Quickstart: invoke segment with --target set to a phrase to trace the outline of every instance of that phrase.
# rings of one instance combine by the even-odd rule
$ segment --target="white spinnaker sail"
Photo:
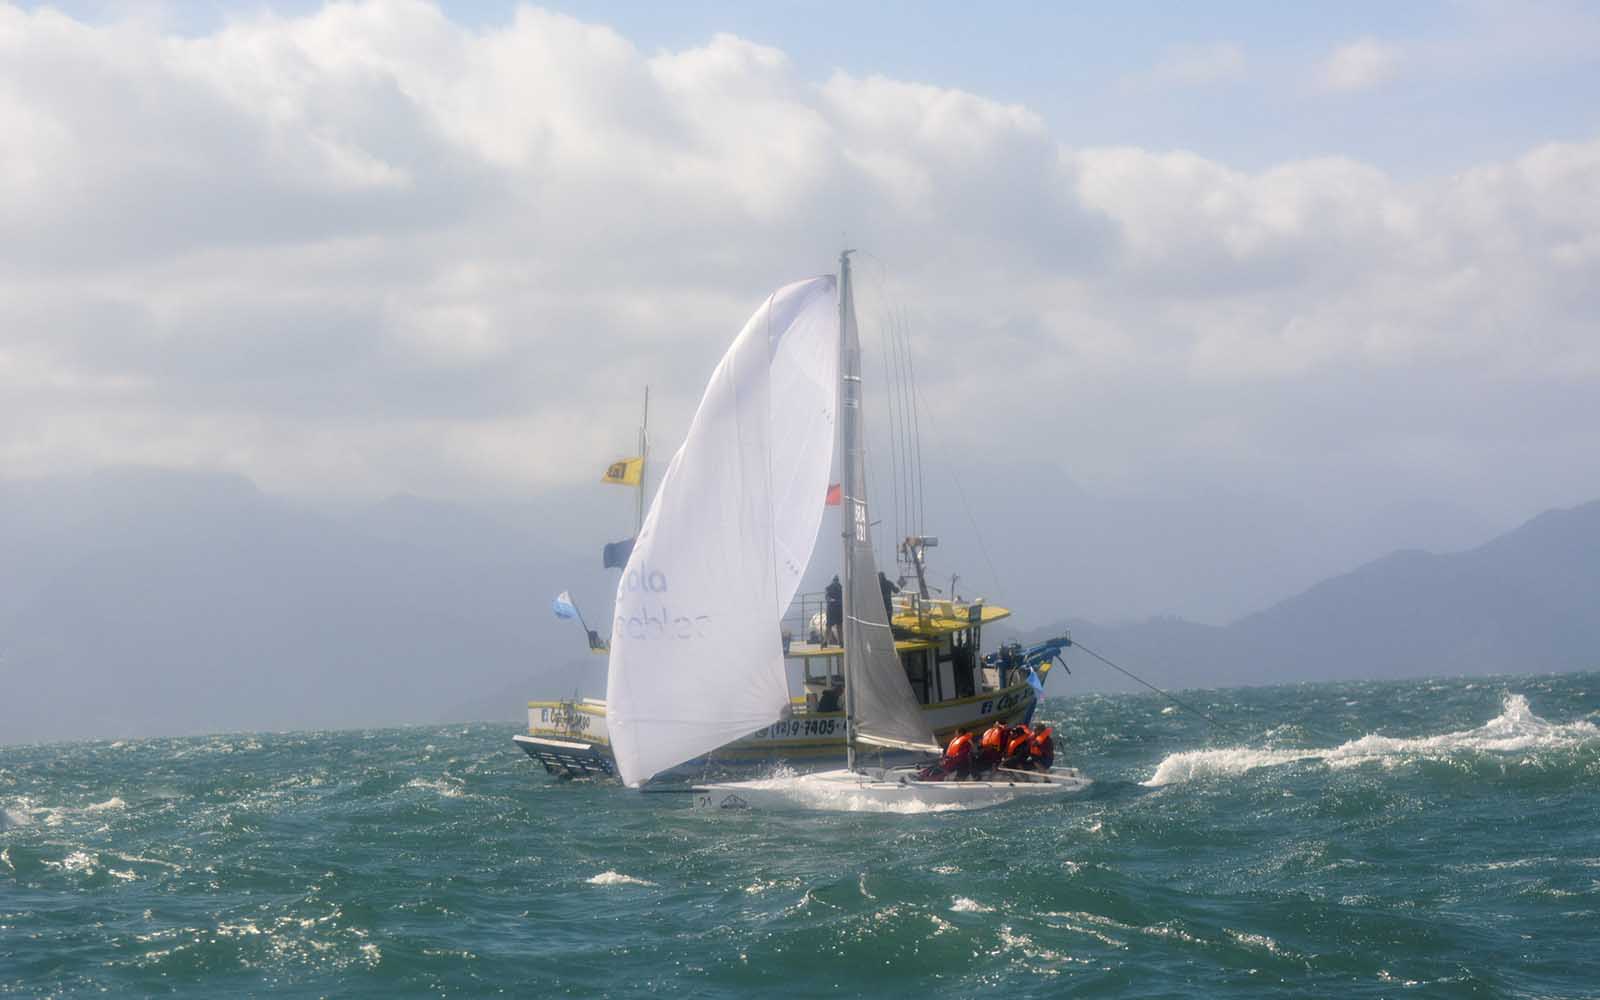
[[[778,623],[803,574],[820,524],[831,459],[837,356],[836,280],[830,275],[782,287],[751,317],[712,375],[683,445],[668,466],[619,583],[607,683],[607,720],[619,772],[630,787],[778,720],[789,704]]]
[[[838,388],[838,327],[834,301],[835,277],[828,275],[777,292],[767,310],[772,354],[770,377],[772,421],[771,464],[776,566],[778,578],[776,616],[780,619],[792,601],[815,548],[823,516],[835,441],[835,412]],[[785,295],[790,289],[807,287],[806,295]]]

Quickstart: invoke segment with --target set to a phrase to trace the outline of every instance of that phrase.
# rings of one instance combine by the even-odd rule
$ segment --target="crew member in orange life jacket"
[[[1007,731],[1002,766],[1014,769],[1026,769],[1030,767],[1030,743],[1034,734],[1025,723],[1011,728]]]
[[[959,728],[947,747],[938,765],[929,768],[917,776],[922,780],[958,780],[971,777],[973,762],[973,748],[974,742],[972,734],[964,728]]]
[[[1053,733],[1053,728],[1046,726],[1033,734],[1028,745],[1029,756],[1035,770],[1048,771],[1053,765],[1054,756]]]
[[[983,734],[979,743],[978,752],[974,765],[974,771],[980,773],[991,771],[1000,764],[1005,746],[1006,726],[997,719]]]

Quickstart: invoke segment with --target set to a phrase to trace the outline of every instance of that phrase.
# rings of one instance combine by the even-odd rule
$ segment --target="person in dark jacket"
[[[837,680],[819,696],[816,708],[817,713],[829,713],[842,711],[843,682]]]
[[[826,628],[825,645],[837,646],[842,643],[840,628],[842,621],[842,587],[836,574],[825,589]]]
[[[892,624],[894,615],[892,595],[899,592],[900,588],[889,580],[882,570],[877,573],[885,609],[886,620]]]

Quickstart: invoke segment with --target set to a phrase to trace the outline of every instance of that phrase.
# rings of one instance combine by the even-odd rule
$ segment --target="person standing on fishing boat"
[[[825,645],[836,646],[841,645],[841,629],[843,613],[842,588],[839,578],[836,574],[825,589],[825,620],[826,626]]]

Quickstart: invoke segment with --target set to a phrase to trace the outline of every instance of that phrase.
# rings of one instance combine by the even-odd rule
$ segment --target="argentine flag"
[[[562,591],[552,602],[552,610],[557,618],[570,620],[579,618],[579,613],[568,592]]]

